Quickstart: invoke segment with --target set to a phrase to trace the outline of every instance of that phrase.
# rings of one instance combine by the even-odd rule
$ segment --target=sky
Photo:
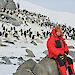
[[[75,14],[75,0],[26,0],[30,2],[38,5],[51,10],[62,11],[73,13]]]

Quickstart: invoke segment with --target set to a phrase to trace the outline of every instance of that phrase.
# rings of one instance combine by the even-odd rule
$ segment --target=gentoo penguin
[[[5,33],[5,38],[9,37],[8,36],[8,33]]]
[[[26,31],[24,31],[24,35],[26,39]]]
[[[29,35],[30,39],[32,35],[32,32],[30,32]]]

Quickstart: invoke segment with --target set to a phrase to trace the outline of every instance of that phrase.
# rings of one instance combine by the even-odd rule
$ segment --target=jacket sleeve
[[[69,54],[69,50],[67,45],[65,41],[64,40],[65,44],[65,53],[66,51],[68,55]]]
[[[54,38],[50,37],[47,42],[48,54],[50,54],[50,52],[56,56],[57,56],[62,53],[59,51],[58,50],[55,46],[55,42]],[[63,53],[64,53],[64,52],[63,51]]]

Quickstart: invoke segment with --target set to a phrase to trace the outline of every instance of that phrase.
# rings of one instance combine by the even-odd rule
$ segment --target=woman
[[[63,75],[67,75],[65,65],[67,65],[68,69],[70,75],[74,75],[75,73],[74,74],[73,62],[71,58],[67,56],[69,54],[69,50],[67,45],[64,40],[62,30],[60,27],[55,27],[57,28],[53,29],[51,33],[53,35],[48,39],[47,44],[48,52],[49,58],[52,58],[57,62],[60,74]]]

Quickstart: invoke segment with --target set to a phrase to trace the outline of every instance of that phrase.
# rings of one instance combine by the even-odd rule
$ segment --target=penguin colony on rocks
[[[0,15],[2,19],[9,19],[3,15],[6,14],[10,16],[18,19],[22,21],[23,23],[24,24],[28,26],[28,24],[36,24],[34,25],[38,24],[41,28],[43,27],[47,28],[48,27],[51,29],[56,28],[54,27],[58,26],[62,28],[65,39],[71,39],[75,40],[75,28],[69,27],[71,26],[67,27],[66,25],[62,25],[53,23],[51,23],[49,17],[48,17],[44,15],[33,13],[26,10],[19,10],[21,9],[11,11],[11,10],[4,8],[2,8],[0,12]],[[37,37],[41,39],[42,40],[50,37],[51,35],[50,31],[45,31],[41,30],[42,34],[38,31],[37,30],[35,35],[34,33],[31,28],[30,28],[26,30],[22,28],[19,28],[18,31],[16,26],[8,26],[11,28],[7,28],[6,24],[5,26],[4,24],[4,22],[1,27],[2,31],[0,31],[0,38],[1,36],[4,37],[6,39],[12,41],[9,39],[14,38],[18,40],[22,39],[19,37],[24,37],[24,41],[26,39],[27,41],[28,36],[31,40],[35,40],[36,38]]]

